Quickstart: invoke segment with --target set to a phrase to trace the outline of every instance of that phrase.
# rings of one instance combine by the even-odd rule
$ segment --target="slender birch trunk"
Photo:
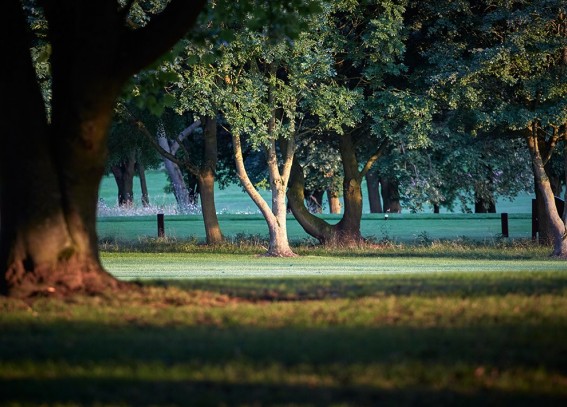
[[[163,162],[167,173],[171,181],[178,206],[181,213],[185,213],[189,212],[191,206],[190,203],[190,194],[185,184],[182,173],[178,165],[166,157],[163,157]],[[158,127],[157,138],[159,146],[169,154],[174,155],[176,151],[173,152],[165,132],[165,128],[161,122]]]

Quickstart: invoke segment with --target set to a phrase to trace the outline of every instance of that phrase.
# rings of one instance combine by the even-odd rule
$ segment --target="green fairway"
[[[256,214],[260,212],[247,194],[237,182],[222,189],[215,187],[215,198],[216,206],[218,214]],[[176,206],[174,194],[164,192],[164,188],[169,184],[165,172],[157,170],[146,171],[148,190],[152,211],[156,212],[161,208],[167,212]],[[497,206],[497,212],[518,213],[531,213],[531,194],[522,193],[513,200],[505,198],[498,199]],[[99,197],[108,207],[115,207],[117,203],[117,186],[112,176],[104,176],[99,189]],[[137,176],[134,181],[134,199],[136,208],[140,206],[141,198],[141,192]],[[364,213],[369,213],[369,207],[366,195],[366,183],[363,179],[362,187],[364,204],[363,209]],[[260,190],[261,195],[269,202],[271,198],[270,191]],[[328,205],[325,197],[323,205],[324,211],[328,213]],[[139,211],[131,210],[134,214]],[[441,208],[442,213],[447,211]],[[458,213],[460,208],[455,208]],[[126,210],[124,214],[129,214]]]
[[[119,279],[218,279],[312,277],[327,277],[378,276],[386,274],[423,274],[456,272],[475,273],[510,272],[567,271],[567,267],[563,261],[522,260],[499,260],[446,258],[448,259],[417,257],[383,257],[377,252],[375,256],[358,257],[314,256],[305,256],[284,259],[246,255],[155,253],[103,253],[102,257],[103,263],[108,270]]]

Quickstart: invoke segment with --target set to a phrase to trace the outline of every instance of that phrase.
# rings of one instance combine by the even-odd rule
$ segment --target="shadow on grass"
[[[460,297],[475,298],[487,296],[512,294],[534,296],[548,294],[561,295],[567,291],[567,273],[545,272],[537,273],[470,273],[446,274],[438,276],[432,275],[421,277],[414,275],[401,277],[384,275],[367,278],[342,276],[339,278],[325,277],[274,279],[247,279],[173,280],[147,281],[141,283],[165,287],[175,286],[185,289],[195,289],[219,292],[235,298],[242,298],[253,301],[294,301],[342,298],[360,298],[370,296],[408,296],[417,295],[425,297]]]
[[[551,405],[566,401],[564,392],[541,392],[536,386],[526,390],[521,385],[506,392],[489,390],[475,381],[474,370],[485,367],[497,374],[511,372],[525,382],[529,382],[534,371],[565,379],[567,372],[567,324],[507,325],[454,328],[421,328],[399,327],[361,328],[354,327],[306,328],[291,327],[278,329],[232,326],[220,328],[211,326],[149,326],[118,321],[105,324],[61,322],[39,323],[4,323],[0,335],[0,392],[2,399],[16,404],[41,403],[160,405],[269,405],[280,404],[317,405],[341,404],[363,405],[532,405],[536,402]],[[387,386],[363,386],[355,383],[358,374],[376,378]],[[35,366],[26,374],[11,377],[5,366]],[[262,373],[252,382],[239,378]],[[280,375],[291,375],[291,381],[277,381]],[[335,385],[329,385],[324,377],[334,379]],[[168,375],[170,368],[177,373]],[[315,377],[313,382],[304,377]]]
[[[471,406],[489,405],[502,406],[564,405],[566,399],[558,396],[484,390],[478,393],[413,389],[381,390],[356,387],[331,388],[322,386],[317,388],[299,385],[255,385],[201,381],[165,381],[107,380],[103,379],[91,380],[74,379],[0,381],[0,391],[4,400],[10,402],[42,404],[53,403],[88,405],[98,405],[102,404],[146,406],[165,405],[184,405],[188,406],[211,405],[219,406],[232,405],[302,405],[317,406],[340,405],[373,406],[383,405],[400,406],[432,405]],[[73,389],[73,392],[62,392],[62,389]]]

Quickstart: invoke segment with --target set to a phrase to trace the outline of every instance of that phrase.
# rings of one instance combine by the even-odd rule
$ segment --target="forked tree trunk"
[[[345,176],[343,183],[344,212],[342,218],[337,224],[333,225],[310,213],[305,206],[303,193],[305,181],[303,171],[298,160],[294,160],[287,194],[290,206],[296,219],[307,233],[317,239],[323,244],[328,245],[352,246],[359,245],[363,240],[360,230],[360,225],[362,214],[362,200],[361,181],[371,167],[382,154],[386,144],[382,145],[366,163],[363,169],[359,170],[353,142],[349,134],[341,135],[339,147]]]
[[[183,140],[202,124],[199,119],[186,128],[171,143],[165,139],[165,134],[162,128],[158,134],[161,134],[156,144],[147,128],[141,124],[138,124],[139,128],[154,145],[162,156],[168,170],[177,180],[177,186],[183,186],[180,190],[191,203],[191,194],[186,185],[180,170],[180,166],[184,166],[191,178],[196,180],[196,187],[201,195],[201,205],[205,228],[207,244],[212,245],[221,243],[224,239],[219,226],[214,197],[215,174],[217,162],[217,123],[216,118],[206,118],[204,133],[204,147],[202,155],[202,163],[199,168],[191,161],[189,152],[185,151],[185,159],[180,159],[175,156],[180,147],[184,149]],[[198,200],[195,197],[193,202]]]
[[[541,194],[544,208],[544,215],[549,227],[553,240],[553,250],[552,255],[556,257],[567,258],[567,232],[566,225],[561,216],[558,212],[555,203],[555,199],[551,184],[544,167],[544,162],[539,147],[538,138],[539,126],[534,123],[530,129],[530,133],[528,137],[528,146],[531,154],[532,162],[532,166],[535,178],[536,186]]]
[[[255,188],[248,176],[244,163],[240,138],[239,134],[233,133],[232,137],[235,161],[237,173],[243,187],[260,210],[267,223],[269,232],[270,243],[266,255],[277,257],[292,257],[296,255],[290,247],[287,235],[287,220],[286,193],[287,185],[289,180],[294,149],[293,140],[287,141],[285,149],[283,170],[280,175],[277,163],[277,157],[275,149],[275,142],[272,142],[267,154],[267,158],[268,168],[272,193],[272,207],[270,207]]]

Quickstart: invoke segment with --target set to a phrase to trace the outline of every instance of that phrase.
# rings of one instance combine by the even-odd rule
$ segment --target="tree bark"
[[[239,134],[233,133],[232,136],[234,153],[237,175],[243,187],[259,209],[267,223],[269,232],[270,242],[266,255],[277,257],[290,257],[297,256],[290,247],[287,235],[287,209],[285,200],[287,187],[290,176],[294,151],[293,140],[289,140],[285,143],[281,143],[285,146],[284,162],[282,174],[280,174],[277,163],[277,156],[275,150],[275,142],[272,143],[267,152],[267,159],[270,182],[272,193],[272,207],[269,206],[256,189],[249,178],[244,163],[241,143]],[[303,196],[301,205],[305,208]],[[301,193],[303,195],[303,187]]]
[[[112,166],[111,170],[118,188],[118,203],[120,207],[132,207],[134,198],[133,189],[133,182],[136,166],[136,153],[132,150],[127,158],[118,164]]]
[[[304,191],[305,180],[303,170],[297,159],[294,159],[291,171],[287,195],[289,205],[295,218],[300,224],[307,234],[315,238],[324,245],[333,240],[334,234],[334,227],[322,219],[311,213],[307,208],[305,204]]]
[[[341,203],[340,201],[338,192],[328,189],[327,192],[327,197],[329,204],[329,212],[332,214],[340,214],[341,212]]]
[[[190,212],[191,205],[190,200],[190,194],[183,178],[183,175],[178,165],[167,157],[163,156],[163,163],[173,187],[174,195],[178,205],[179,211],[182,213],[186,213]],[[163,124],[160,124],[158,128],[157,140],[160,147],[166,152],[174,156],[176,151],[172,151],[170,145],[166,136]]]
[[[564,200],[565,204],[562,216],[563,223],[567,225],[567,123],[562,126],[563,128],[563,143],[564,173],[564,181],[565,185]],[[564,50],[564,57],[566,58],[565,62],[567,65],[567,46]]]
[[[350,134],[346,133],[339,138],[339,149],[342,161],[344,173],[343,186],[343,191],[344,211],[343,216],[336,226],[338,243],[342,245],[356,245],[363,241],[360,231],[360,226],[363,205],[361,183],[362,179],[365,174],[360,173],[353,141]]]
[[[363,240],[360,230],[360,225],[362,214],[362,202],[361,181],[374,163],[382,154],[387,144],[382,144],[373,156],[368,160],[363,169],[359,171],[353,140],[349,134],[340,136],[339,148],[345,176],[343,183],[344,212],[340,221],[336,225],[331,225],[322,219],[310,213],[305,206],[303,194],[304,184],[304,177],[303,170],[298,161],[294,159],[287,196],[293,213],[296,219],[307,233],[326,245],[332,245],[348,246],[359,245]]]
[[[141,196],[141,202],[144,207],[148,207],[150,204],[146,178],[145,173],[145,167],[142,161],[138,155],[136,162],[136,169],[140,180]]]
[[[381,190],[383,202],[383,208],[384,212],[397,213],[401,213],[401,207],[399,198],[398,181],[384,177],[383,177],[380,178]]]
[[[375,172],[369,171],[366,175],[367,189],[370,208],[370,213],[382,213],[382,207],[380,197],[379,184],[379,178]]]
[[[108,126],[112,116],[114,101],[128,77],[168,49],[192,24],[203,5],[174,0],[166,8],[167,12],[140,30],[129,32],[125,25],[123,11],[117,10],[115,2],[57,1],[42,0],[39,4],[45,12],[49,27],[48,38],[51,44],[52,93],[51,120],[48,125],[45,108],[29,52],[32,42],[21,4],[18,0],[8,0],[4,5],[0,36],[11,40],[0,42],[0,52],[6,59],[0,66],[0,93],[11,97],[0,97],[0,112],[4,127],[0,140],[0,212],[3,218],[0,239],[0,294],[25,297],[34,294],[64,295],[75,292],[96,293],[123,285],[103,270],[99,259],[96,229],[96,210],[99,184],[104,172]],[[137,42],[146,35],[152,36],[151,42],[142,45]],[[17,167],[24,167],[17,177],[10,173]],[[168,28],[159,34],[165,24]]]
[[[219,223],[216,210],[214,186],[215,186],[215,173],[217,162],[217,156],[218,152],[217,145],[217,122],[215,118],[207,118],[205,121],[203,163],[199,169],[198,182],[198,187],[201,197],[201,205],[205,228],[207,245],[221,244],[224,240]]]
[[[539,127],[537,123],[532,123],[528,137],[528,147],[531,153],[532,163],[536,186],[541,194],[544,210],[543,215],[549,226],[553,241],[553,256],[567,259],[567,232],[566,225],[558,212],[555,202],[555,197],[551,187],[550,181],[545,170],[545,165],[540,152],[538,137]]]

